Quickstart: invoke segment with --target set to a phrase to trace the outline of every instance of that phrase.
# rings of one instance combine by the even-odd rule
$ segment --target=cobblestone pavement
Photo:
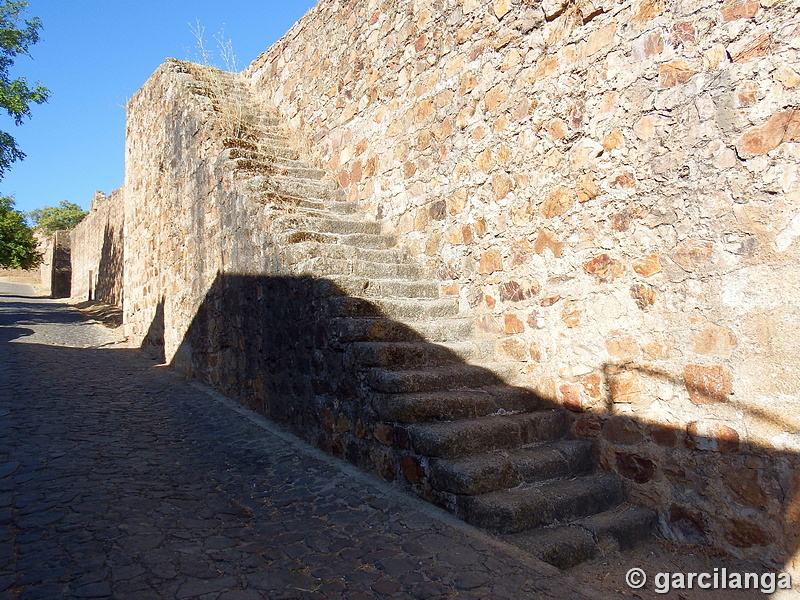
[[[115,343],[117,335],[61,303],[25,297],[31,288],[0,283],[0,600],[88,598],[234,600],[308,598],[457,598],[462,599],[590,598],[572,579],[329,457],[322,455],[270,424],[202,387],[181,380],[137,352]]]

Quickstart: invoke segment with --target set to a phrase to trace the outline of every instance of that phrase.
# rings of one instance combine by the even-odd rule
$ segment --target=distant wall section
[[[42,254],[42,262],[40,266],[40,275],[43,294],[53,298],[68,298],[71,294],[71,248],[69,231],[58,231],[49,236],[40,236],[38,249]]]
[[[121,307],[123,299],[124,271],[124,193],[121,187],[108,195],[97,191],[92,199],[89,213],[70,234],[72,274],[71,294],[73,298],[84,300],[95,300]]]

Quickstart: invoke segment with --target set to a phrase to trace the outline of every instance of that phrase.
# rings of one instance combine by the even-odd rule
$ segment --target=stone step
[[[337,340],[342,343],[373,341],[379,342],[402,341],[428,341],[437,343],[458,341],[471,338],[473,332],[473,321],[467,318],[439,319],[432,321],[401,323],[395,320],[383,318],[363,318],[343,317],[330,319],[331,327]]]
[[[238,175],[248,174],[242,185],[244,189],[256,198],[261,194],[285,196],[301,199],[324,200],[337,200],[343,196],[334,181],[302,178],[274,174],[269,175],[264,171],[252,171],[244,168]]]
[[[376,280],[387,279],[406,279],[415,280],[424,276],[423,269],[419,265],[404,263],[379,263],[357,260],[346,260],[334,259],[323,256],[309,258],[297,263],[287,265],[295,273],[310,274],[317,277],[340,276],[351,276],[371,278]]]
[[[247,170],[271,176],[278,175],[313,180],[322,180],[327,175],[326,171],[310,167],[305,162],[267,152],[263,152],[246,148],[227,148],[221,157],[229,162],[234,170]]]
[[[447,422],[421,423],[401,426],[406,431],[412,451],[420,455],[435,458],[455,458],[494,450],[509,449],[517,449],[527,444],[533,444],[555,439],[565,435],[565,416],[562,410],[538,410],[530,413],[494,416]]]
[[[375,263],[402,264],[407,264],[411,262],[404,253],[394,248],[384,249],[360,248],[356,246],[342,244],[308,241],[293,244],[284,250],[287,263],[294,263],[310,258],[323,256],[333,259],[352,261],[366,261]]]
[[[290,231],[308,231],[341,235],[360,234],[381,235],[381,223],[374,221],[335,219],[329,219],[317,217],[291,215],[276,217],[271,224],[273,232]]]
[[[443,345],[426,342],[356,342],[349,345],[346,354],[351,363],[360,367],[411,368],[425,366],[456,364],[462,363],[462,358]]]
[[[498,415],[530,412],[546,406],[542,399],[533,392],[525,388],[502,385],[469,390],[453,390],[408,394],[380,394],[373,399],[373,405],[380,419],[384,421],[407,423],[420,423],[434,421],[447,421],[473,419],[490,415]]]
[[[298,199],[296,205],[300,208],[306,208],[322,212],[329,212],[332,219],[342,215],[352,215],[359,212],[360,207],[359,203],[355,202],[334,199],[327,201],[318,201],[303,199]]]
[[[364,249],[392,249],[396,246],[397,240],[396,236],[384,234],[346,234],[342,235],[330,233],[324,233],[307,230],[277,232],[277,244],[282,245],[311,242],[326,244],[339,244]]]
[[[622,503],[624,499],[623,485],[617,475],[603,473],[584,476],[568,480],[559,480],[530,485],[473,496],[460,496],[458,503],[462,518],[471,524],[496,533],[516,533],[560,522],[569,521],[603,512]]]
[[[477,495],[514,487],[521,484],[573,477],[590,473],[593,469],[592,450],[591,442],[580,440],[558,440],[540,445],[509,451],[500,451],[450,460],[440,459],[430,460],[429,473],[432,487],[441,491],[462,495]]]
[[[459,309],[458,302],[453,299],[367,299],[345,296],[330,299],[328,306],[330,316],[337,317],[386,317],[407,320],[423,320],[457,316]]]
[[[492,371],[471,365],[459,364],[406,370],[394,370],[383,368],[373,368],[368,374],[366,380],[369,386],[374,390],[381,393],[404,393],[427,392],[447,390],[469,389],[502,384],[502,380]]]
[[[529,552],[540,559],[561,569],[569,569],[587,560],[613,552],[632,548],[638,543],[651,537],[656,524],[656,514],[650,510],[628,504],[623,504],[609,510],[567,524],[541,528],[503,536],[504,540]]]
[[[251,131],[236,137],[230,136],[223,141],[226,148],[244,148],[265,154],[269,156],[291,160],[299,160],[301,156],[299,151],[288,143],[288,141],[277,135],[270,138],[267,144],[258,143],[260,134]],[[227,154],[224,150],[221,156],[221,160],[227,160]]]
[[[397,244],[397,238],[395,235],[383,234],[349,234],[343,235],[339,238],[339,243],[363,248],[382,249],[394,248]]]
[[[352,297],[397,299],[420,298],[434,299],[439,297],[439,285],[437,281],[429,280],[410,281],[406,279],[376,279],[364,277],[348,276],[341,275],[320,278],[315,290],[318,297],[347,295]]]

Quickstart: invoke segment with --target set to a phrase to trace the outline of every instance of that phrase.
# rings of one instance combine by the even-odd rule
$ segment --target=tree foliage
[[[14,200],[9,197],[0,197],[0,267],[19,269],[27,269],[37,266],[41,261],[41,255],[36,249],[37,244],[32,231],[26,224],[24,214],[14,209]]]
[[[39,41],[39,31],[43,25],[38,18],[22,19],[28,2],[19,0],[0,0],[0,108],[4,109],[17,125],[21,125],[25,118],[30,116],[30,108],[32,103],[40,104],[46,101],[50,92],[38,82],[29,88],[26,78],[21,77],[12,80],[9,71],[14,63],[15,58],[20,55],[29,55],[29,47]],[[0,131],[0,179],[13,162],[23,159],[25,155],[18,147],[13,137],[5,131]]]
[[[62,199],[58,207],[47,207],[35,210],[28,214],[34,225],[36,230],[46,234],[50,234],[60,230],[72,230],[88,213],[88,211],[83,211],[79,205]]]

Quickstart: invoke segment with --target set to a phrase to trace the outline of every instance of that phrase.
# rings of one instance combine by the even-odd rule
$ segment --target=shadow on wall
[[[157,304],[154,316],[147,333],[143,339],[140,348],[146,355],[160,364],[166,362],[165,349],[165,320],[164,311],[165,299],[162,297]]]
[[[124,243],[122,230],[117,231],[110,225],[106,223],[98,268],[95,290],[90,289],[90,300],[96,300],[117,306],[122,306],[122,296],[124,269],[124,258],[122,250]]]
[[[384,374],[395,369],[416,370],[410,380],[426,381],[425,364],[466,365],[460,357],[448,348],[428,342],[419,332],[387,316],[374,302],[347,296],[333,281],[306,277],[274,277],[219,274],[190,325],[171,365],[189,376],[200,379],[243,404],[279,422],[288,424],[294,432],[317,446],[387,480],[396,481],[425,497],[431,497],[426,462],[410,440],[408,425],[388,417],[404,390],[401,384],[392,391]],[[691,432],[615,414],[609,405],[604,414],[592,415],[604,423],[587,434],[598,442],[600,466],[624,476],[634,499],[658,509],[663,532],[670,538],[727,547],[746,557],[768,557],[773,567],[788,564],[800,546],[800,460],[796,454],[732,441],[713,429]],[[143,347],[151,356],[164,357],[164,301],[162,297]],[[475,366],[467,367],[470,380],[486,385],[506,385],[497,375]],[[450,390],[471,387],[466,379],[438,383]],[[562,407],[552,399],[540,398],[539,407]],[[452,419],[480,416],[453,414]],[[587,415],[571,413],[576,422]]]

